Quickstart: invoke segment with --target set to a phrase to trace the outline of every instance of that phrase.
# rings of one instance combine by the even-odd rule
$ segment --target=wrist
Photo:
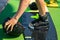
[[[18,19],[20,18],[22,14],[18,12],[12,17],[15,18],[16,20],[20,20]]]
[[[14,15],[13,18],[17,20],[19,20],[19,17],[16,15]]]
[[[15,16],[13,17],[12,18],[18,21],[19,18],[18,18]]]

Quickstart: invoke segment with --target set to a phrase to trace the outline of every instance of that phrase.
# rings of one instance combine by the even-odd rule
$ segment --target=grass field
[[[4,9],[0,15],[0,40],[19,40],[19,39],[23,40],[23,38],[22,33],[20,37],[14,38],[7,38],[7,36],[3,34],[2,25],[3,22],[6,17],[11,17],[17,12],[19,3],[19,0],[9,0],[9,2],[5,9]],[[50,14],[52,18],[57,32],[58,40],[60,40],[60,0],[58,0],[58,3],[59,7],[57,8],[52,8],[48,7]],[[29,12],[30,11],[29,7],[28,7],[25,12]],[[19,19],[19,21],[20,21],[20,20]]]

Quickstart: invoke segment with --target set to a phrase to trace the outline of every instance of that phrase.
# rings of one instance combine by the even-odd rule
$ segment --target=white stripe
[[[27,36],[24,38],[31,38],[31,36]]]

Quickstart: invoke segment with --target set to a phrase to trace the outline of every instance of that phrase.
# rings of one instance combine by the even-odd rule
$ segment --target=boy
[[[5,23],[5,29],[7,27],[7,29],[5,30],[8,30],[11,26],[11,30],[9,31],[12,31],[14,26],[22,15],[26,9],[29,5],[30,4],[30,0],[20,0],[20,3],[19,8],[17,12],[10,20]],[[36,0],[36,3],[38,7],[39,13],[41,17],[40,18],[41,21],[46,21],[47,20],[47,16],[46,13],[49,13],[44,1],[45,0]],[[27,13],[27,15],[28,15],[28,14]],[[37,20],[38,20],[38,19],[37,18]],[[8,25],[8,28],[7,26]]]

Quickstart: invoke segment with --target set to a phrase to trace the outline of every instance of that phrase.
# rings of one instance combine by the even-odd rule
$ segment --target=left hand
[[[18,20],[14,18],[12,18],[6,22],[4,28],[6,28],[7,31],[9,28],[11,28],[10,31],[12,31],[14,26],[17,22]],[[8,26],[7,27],[7,25],[8,25]]]

